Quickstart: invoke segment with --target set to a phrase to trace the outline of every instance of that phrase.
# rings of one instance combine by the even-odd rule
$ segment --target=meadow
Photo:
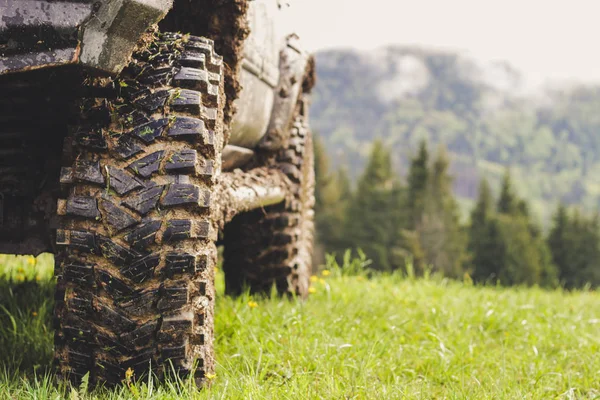
[[[595,292],[473,286],[468,276],[462,283],[434,277],[416,278],[399,274],[367,276],[363,273],[345,275],[331,267],[314,276],[311,297],[305,302],[277,298],[253,298],[247,295],[236,299],[223,296],[223,279],[219,273],[216,328],[217,371],[210,388],[197,391],[189,381],[172,381],[160,386],[151,379],[127,384],[116,390],[97,389],[88,394],[85,387],[74,388],[56,384],[51,371],[53,334],[51,321],[53,296],[52,256],[42,255],[36,259],[31,257],[0,256],[0,399],[184,399],[403,399],[600,398],[600,296]]]

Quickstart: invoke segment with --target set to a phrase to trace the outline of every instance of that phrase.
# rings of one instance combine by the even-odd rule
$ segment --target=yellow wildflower
[[[37,261],[35,257],[31,256],[27,258],[29,259],[27,260],[30,265],[34,266],[36,265],[36,261]]]
[[[326,277],[330,275],[332,273],[328,270],[323,270],[322,272],[322,276],[325,276]]]
[[[206,378],[210,380],[212,380],[216,378],[216,374],[212,374],[208,373],[210,374],[206,374]]]
[[[250,300],[248,303],[248,307],[252,308],[256,308],[258,305],[258,303],[254,301]]]
[[[324,284],[327,282],[323,279],[321,277],[319,280],[319,283]]]
[[[465,272],[463,276],[463,283],[467,286],[471,286],[473,285],[473,281],[468,272]]]
[[[130,368],[128,368],[125,373],[125,377],[127,381],[130,381],[134,373],[134,371]]]
[[[308,290],[309,293],[312,294],[316,293],[317,290],[313,287],[310,287]]]
[[[37,315],[38,317],[38,313],[35,311],[33,311],[32,314],[32,316],[36,317]]]
[[[317,282],[319,278],[315,275],[313,275],[310,277],[310,281],[313,282]]]

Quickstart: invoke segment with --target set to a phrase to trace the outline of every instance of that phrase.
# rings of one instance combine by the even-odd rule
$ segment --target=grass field
[[[83,389],[56,386],[49,371],[52,349],[51,309],[52,305],[51,257],[43,256],[38,259],[0,256],[0,399],[123,398],[160,399],[196,398],[235,399],[313,399],[320,398],[347,399],[446,398],[452,399],[513,398],[600,398],[600,296],[593,292],[548,292],[536,289],[477,288],[470,285],[438,279],[404,279],[399,276],[374,277],[329,275],[315,278],[312,297],[306,303],[277,299],[232,299],[220,296],[217,303],[216,340],[218,367],[211,389],[197,392],[188,382],[176,382],[160,387],[152,382],[138,383],[112,392],[99,390],[87,395]]]

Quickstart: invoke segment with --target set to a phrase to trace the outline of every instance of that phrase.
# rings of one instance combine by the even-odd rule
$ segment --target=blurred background
[[[479,279],[500,279],[508,284],[576,281],[575,286],[597,281],[600,273],[596,214],[600,197],[600,53],[594,50],[599,29],[595,20],[600,6],[594,1],[516,1],[440,0],[410,1],[304,0],[290,2],[284,24],[295,29],[310,49],[316,52],[318,79],[312,107],[312,126],[319,138],[318,236],[321,254],[348,248],[362,247],[380,270],[402,268],[408,256],[419,265],[456,277],[468,273]],[[506,270],[529,271],[516,277]]]

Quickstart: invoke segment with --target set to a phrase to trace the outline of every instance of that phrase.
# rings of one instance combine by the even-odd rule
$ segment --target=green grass
[[[480,288],[435,278],[415,280],[393,276],[368,278],[362,277],[330,276],[314,283],[315,292],[306,303],[276,299],[232,299],[220,296],[217,303],[216,344],[218,367],[211,389],[196,392],[187,381],[159,387],[154,383],[142,383],[112,391],[96,391],[88,395],[82,391],[54,385],[50,373],[52,337],[51,320],[52,284],[50,279],[51,257],[41,258],[35,269],[27,259],[0,258],[0,338],[0,399],[118,398],[167,399],[187,398],[258,399],[372,398],[376,399],[415,398],[481,399],[486,398],[595,398],[600,396],[600,296],[594,292],[548,292],[537,289]]]

